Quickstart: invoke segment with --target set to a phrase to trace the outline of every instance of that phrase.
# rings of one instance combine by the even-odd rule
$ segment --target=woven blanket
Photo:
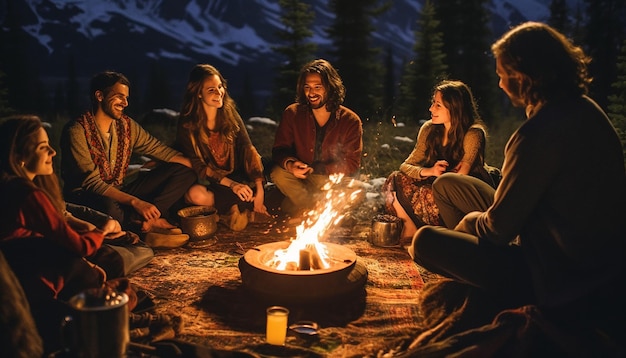
[[[175,312],[183,317],[183,329],[177,339],[218,349],[277,356],[372,357],[396,351],[400,342],[410,341],[419,330],[417,298],[424,283],[419,268],[411,259],[404,247],[384,248],[374,246],[367,241],[369,222],[361,220],[352,227],[335,230],[329,241],[347,247],[356,253],[357,261],[367,267],[368,275],[363,291],[340,300],[322,303],[290,304],[289,324],[300,320],[315,321],[319,326],[319,335],[308,338],[289,331],[285,348],[265,344],[265,310],[271,303],[257,297],[243,286],[238,264],[245,251],[259,245],[289,239],[295,236],[295,229],[276,225],[272,227],[249,225],[243,232],[233,232],[220,225],[213,238],[199,242],[191,242],[183,248],[157,251],[153,261],[129,277],[135,285],[150,294],[157,305],[157,311]]]

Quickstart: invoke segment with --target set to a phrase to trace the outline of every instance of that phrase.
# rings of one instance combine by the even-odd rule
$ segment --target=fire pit
[[[318,202],[318,207],[306,214],[306,220],[296,228],[296,239],[271,243],[258,246],[246,252],[238,262],[244,287],[264,298],[271,299],[274,303],[283,302],[303,303],[324,301],[330,299],[335,300],[363,288],[367,278],[367,269],[357,261],[357,256],[353,251],[340,245],[327,242],[327,233],[343,216],[340,212],[345,210],[346,204],[354,201],[362,190],[352,187],[352,180],[345,186],[340,186],[337,192],[334,186],[342,183],[343,174],[329,176],[329,182],[323,187],[326,191],[325,200]]]
[[[281,302],[295,302],[299,303],[318,302],[345,296],[363,288],[367,280],[367,269],[357,261],[357,256],[353,251],[338,244],[326,243],[322,245],[326,249],[325,256],[329,267],[322,267],[318,260],[321,253],[311,252],[306,253],[301,250],[299,260],[300,267],[294,267],[283,269],[276,268],[275,253],[281,250],[286,250],[290,245],[290,241],[281,241],[258,246],[247,251],[238,263],[244,287],[264,298]]]

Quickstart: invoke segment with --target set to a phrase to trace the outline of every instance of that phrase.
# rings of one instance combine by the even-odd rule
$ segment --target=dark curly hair
[[[327,98],[326,109],[330,112],[335,112],[344,101],[346,91],[341,78],[336,70],[327,60],[321,59],[316,59],[304,65],[301,69],[296,88],[296,102],[303,105],[309,105],[306,97],[304,93],[304,88],[307,74],[316,73],[321,76],[323,86],[326,90],[328,99]]]

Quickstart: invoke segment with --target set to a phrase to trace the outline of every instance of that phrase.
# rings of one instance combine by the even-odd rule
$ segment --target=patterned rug
[[[152,296],[157,306],[157,312],[175,312],[183,317],[184,327],[177,339],[217,349],[253,353],[258,356],[347,357],[373,357],[395,352],[420,330],[416,302],[424,283],[419,267],[413,262],[404,247],[384,248],[373,246],[367,240],[370,222],[360,217],[347,227],[343,226],[332,233],[327,241],[347,247],[357,254],[357,262],[367,269],[367,281],[362,290],[330,302],[299,304],[290,302],[289,324],[302,320],[318,322],[319,335],[303,338],[290,330],[285,347],[270,346],[265,343],[265,309],[273,304],[249,291],[243,286],[238,265],[240,259],[246,251],[258,245],[290,239],[295,236],[295,228],[277,224],[266,226],[249,225],[243,232],[233,232],[220,224],[213,238],[200,242],[191,242],[183,248],[156,251],[156,256],[147,266],[132,274],[131,281]]]

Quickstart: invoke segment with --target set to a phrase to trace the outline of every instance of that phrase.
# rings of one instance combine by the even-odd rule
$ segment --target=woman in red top
[[[37,116],[14,116],[4,119],[0,125],[0,195],[4,200],[5,205],[0,206],[0,248],[23,288],[40,331],[55,328],[58,335],[58,311],[63,302],[86,288],[102,287],[106,279],[105,271],[83,259],[99,250],[109,229],[96,229],[80,233],[70,227],[63,215],[65,204],[60,193],[58,180],[53,170],[53,158],[57,153],[50,145],[47,133]],[[45,332],[40,332],[46,341]]]

